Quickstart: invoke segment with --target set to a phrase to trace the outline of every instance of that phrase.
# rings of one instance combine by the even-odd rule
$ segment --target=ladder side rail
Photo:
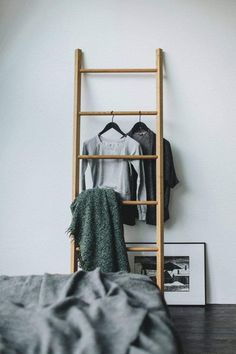
[[[157,246],[159,250],[156,255],[157,275],[157,284],[162,292],[164,292],[164,194],[163,161],[163,54],[162,49],[156,49],[156,57],[157,73],[156,77],[157,93],[156,101],[158,114],[156,117],[156,154],[157,152],[159,157],[156,161],[156,199],[159,203],[156,209],[156,240]]]
[[[80,152],[80,116],[79,112],[81,111],[81,71],[80,73],[82,58],[82,49],[75,49],[75,56],[74,91],[74,102],[73,125],[73,156],[72,179],[72,200],[74,200],[79,193],[80,181],[80,161],[77,157]],[[75,272],[77,269],[77,262],[75,241],[72,235],[71,240],[71,262],[70,269],[71,267],[71,272]]]

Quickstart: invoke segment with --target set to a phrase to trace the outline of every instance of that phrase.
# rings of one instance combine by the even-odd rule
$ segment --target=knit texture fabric
[[[126,247],[124,239],[122,218],[121,213],[121,206],[119,194],[112,189],[98,188],[94,188],[81,192],[71,205],[72,217],[72,221],[68,231],[74,237],[76,245],[79,247],[79,260],[81,268],[86,271],[94,270],[96,267],[100,267],[101,271],[106,272],[129,271],[129,265]]]

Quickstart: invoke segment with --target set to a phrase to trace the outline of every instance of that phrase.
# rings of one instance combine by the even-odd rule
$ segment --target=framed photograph
[[[205,287],[205,243],[164,243],[164,288],[165,298],[168,305],[205,305],[206,300]],[[149,276],[155,283],[156,279],[156,252],[146,251],[144,252],[128,252],[131,272],[139,274],[143,274]],[[138,246],[149,247],[153,246],[153,243],[145,243],[140,244],[128,243],[127,246],[131,246],[138,247]]]

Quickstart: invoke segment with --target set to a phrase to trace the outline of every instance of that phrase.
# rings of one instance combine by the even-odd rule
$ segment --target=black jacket
[[[174,164],[170,142],[163,138],[164,148],[163,146],[164,168],[164,222],[170,218],[168,209],[170,197],[170,188],[172,188],[179,182],[175,172]],[[144,155],[156,155],[156,134],[147,127],[147,130],[137,131],[131,130],[128,134],[129,136],[140,143]],[[147,195],[147,200],[156,200],[156,160],[143,160],[144,164],[145,176],[146,189]],[[147,206],[146,222],[147,224],[156,225],[156,206]],[[134,208],[129,208],[129,216],[126,214],[124,222],[130,225],[135,225],[135,217]],[[133,198],[136,199],[135,192],[135,187],[136,179],[135,172],[133,169],[132,173],[133,189]]]

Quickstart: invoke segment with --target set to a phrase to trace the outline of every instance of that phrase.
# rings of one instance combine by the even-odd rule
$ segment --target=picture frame
[[[182,243],[176,243],[166,242],[164,246],[164,293],[165,299],[168,305],[205,305],[206,301],[205,270],[206,245],[204,242]],[[150,251],[134,252],[132,251],[128,253],[131,272],[135,273],[148,275],[155,283],[156,275],[156,252]],[[127,243],[127,246],[137,247],[141,245],[144,247],[153,247],[154,243]]]

